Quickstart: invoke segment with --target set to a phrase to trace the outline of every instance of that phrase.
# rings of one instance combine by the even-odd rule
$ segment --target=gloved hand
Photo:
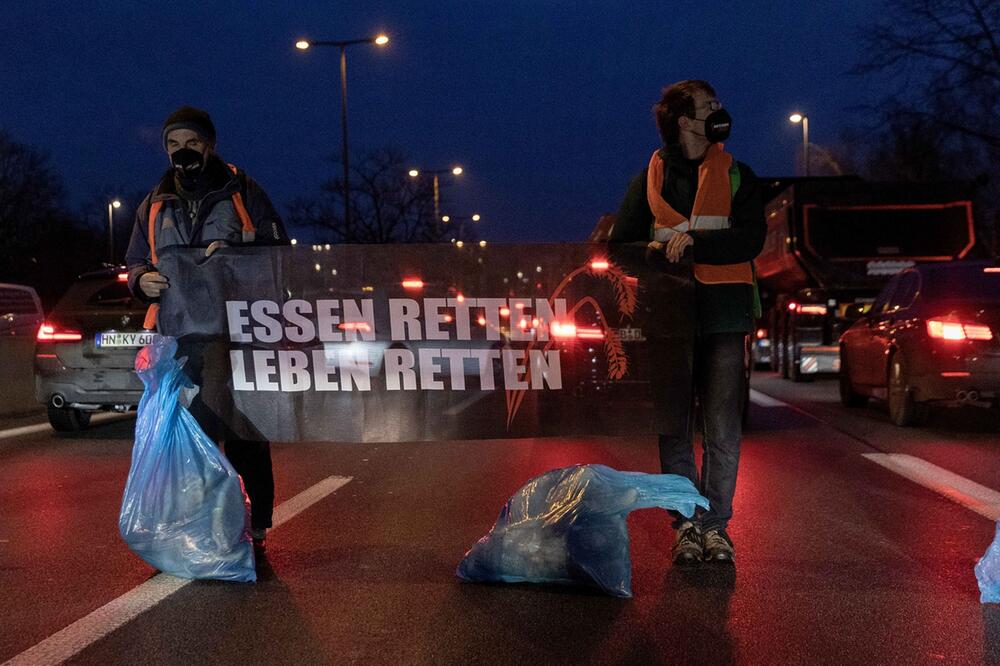
[[[156,271],[152,271],[143,274],[139,280],[139,287],[144,294],[150,298],[158,298],[161,292],[169,287],[169,282],[167,277]]]

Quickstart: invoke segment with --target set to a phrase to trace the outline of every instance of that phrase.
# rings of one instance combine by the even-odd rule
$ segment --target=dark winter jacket
[[[206,164],[207,193],[197,201],[185,201],[177,189],[172,168],[168,170],[155,188],[138,207],[126,258],[128,270],[128,285],[133,294],[143,302],[150,302],[138,285],[141,275],[156,269],[152,262],[148,233],[149,212],[153,202],[160,201],[162,206],[155,222],[156,252],[170,246],[207,247],[214,241],[224,241],[232,246],[247,244],[240,219],[232,200],[233,194],[238,191],[255,228],[254,245],[288,244],[289,240],[281,220],[263,189],[252,179],[239,169],[235,174],[219,157],[212,155]],[[197,210],[193,218],[189,214],[189,210]]]
[[[688,232],[695,241],[692,247],[694,262],[706,264],[728,264],[751,261],[761,252],[766,232],[766,226],[760,184],[752,170],[745,164],[737,162],[740,175],[739,187],[732,200],[731,229],[695,230]],[[754,286],[745,284],[696,284],[698,333],[751,332],[754,326],[753,307]],[[646,169],[632,180],[610,233],[609,242],[627,242],[650,241],[654,217],[646,200]],[[666,202],[683,216],[690,217],[697,189],[699,160],[685,160],[678,146],[663,152],[666,168],[662,195]]]

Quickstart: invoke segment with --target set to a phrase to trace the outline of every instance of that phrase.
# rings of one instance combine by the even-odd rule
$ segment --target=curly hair
[[[696,92],[701,91],[713,97],[717,95],[710,84],[702,80],[683,80],[664,88],[661,98],[652,108],[653,114],[662,140],[665,146],[679,143],[679,134],[678,119],[682,116],[694,117],[695,112],[694,96]]]

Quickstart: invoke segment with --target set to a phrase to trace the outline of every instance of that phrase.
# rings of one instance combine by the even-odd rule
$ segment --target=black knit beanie
[[[165,121],[162,133],[162,142],[166,149],[167,134],[171,131],[178,129],[188,129],[194,131],[208,143],[214,146],[216,141],[216,131],[213,123],[208,113],[202,110],[189,106],[183,106],[169,115]]]

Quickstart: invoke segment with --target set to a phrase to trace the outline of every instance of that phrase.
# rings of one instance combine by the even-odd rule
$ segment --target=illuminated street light
[[[109,263],[113,265],[115,264],[114,253],[114,240],[113,213],[114,209],[119,209],[122,205],[121,200],[115,199],[108,203],[109,240]]]
[[[805,176],[809,177],[809,132],[808,117],[800,113],[796,112],[789,116],[789,121],[796,124],[801,123],[803,130],[803,155]]]
[[[384,34],[380,34],[374,37],[348,40],[310,40],[302,39],[296,42],[295,47],[303,51],[315,46],[332,46],[340,49],[341,105],[343,181],[344,213],[344,231],[345,239],[349,242],[353,237],[351,233],[351,222],[348,143],[347,120],[346,50],[348,46],[360,44],[375,44],[383,47],[390,39]]]
[[[413,178],[419,177],[423,173],[433,175],[434,214],[434,219],[441,219],[440,208],[440,192],[439,175],[446,173],[450,173],[456,176],[460,175],[465,171],[461,166],[457,165],[450,169],[437,169],[421,171],[415,168],[408,171],[408,175]]]
[[[481,240],[479,241],[479,245],[481,248],[485,248],[487,244],[487,241],[483,240]]]
[[[446,215],[441,217],[441,220],[446,223],[450,222],[451,217]]]
[[[480,221],[481,217],[478,213],[476,213],[471,216],[472,221],[476,222]]]

